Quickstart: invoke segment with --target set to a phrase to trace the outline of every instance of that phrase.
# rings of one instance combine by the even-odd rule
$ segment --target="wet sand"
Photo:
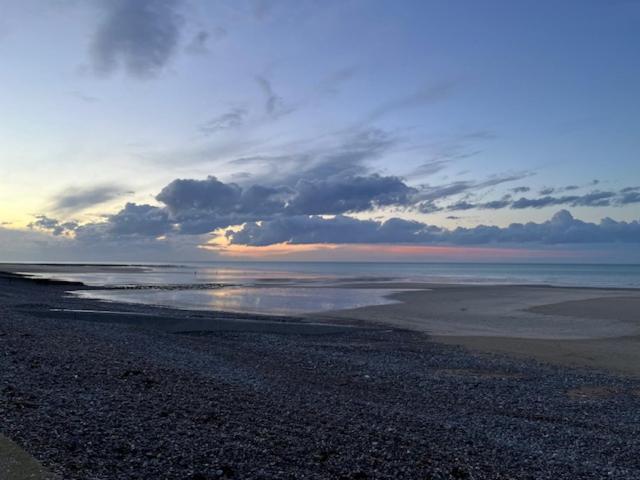
[[[616,289],[564,288],[544,286],[464,286],[413,284],[410,287],[423,289],[398,293],[391,296],[398,303],[327,313],[328,317],[348,318],[391,325],[427,333],[435,340],[443,343],[461,345],[474,350],[504,353],[521,357],[531,357],[542,361],[565,365],[600,368],[627,374],[640,375],[640,291]]]

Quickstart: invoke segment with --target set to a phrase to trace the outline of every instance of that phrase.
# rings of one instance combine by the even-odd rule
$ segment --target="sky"
[[[485,0],[386,0],[244,0],[201,2],[193,0],[0,0],[0,261],[62,261],[303,260],[500,261],[640,262],[640,0]]]

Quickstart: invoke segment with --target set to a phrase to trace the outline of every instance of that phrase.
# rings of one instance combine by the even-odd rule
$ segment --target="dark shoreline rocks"
[[[593,371],[573,370],[503,357],[472,354],[461,348],[432,343],[421,333],[371,328],[310,335],[227,331],[177,334],[128,324],[113,324],[46,315],[50,309],[114,310],[209,319],[242,317],[160,309],[137,305],[108,304],[64,296],[69,285],[35,282],[15,277],[0,276],[0,430],[25,448],[62,479],[298,479],[563,479],[640,478],[640,381]]]

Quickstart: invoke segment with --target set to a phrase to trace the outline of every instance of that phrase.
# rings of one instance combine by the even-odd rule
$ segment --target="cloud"
[[[640,203],[640,192],[636,191],[630,191],[623,193],[618,200],[619,205],[627,205],[636,203]]]
[[[273,88],[270,80],[262,76],[256,76],[255,79],[262,91],[265,97],[265,113],[270,117],[279,117],[292,112],[293,108],[289,107],[285,104],[284,99],[275,92]]]
[[[425,177],[433,175],[445,169],[452,161],[448,159],[444,159],[440,160],[433,160],[422,164],[417,167],[409,176],[416,178],[421,177]]]
[[[78,225],[75,221],[64,222],[42,215],[37,216],[35,221],[31,222],[28,226],[30,229],[44,232],[48,232],[56,236],[60,236],[74,232]]]
[[[381,129],[369,128],[361,130],[350,132],[335,139],[331,138],[330,143],[291,154],[267,156],[255,156],[238,158],[227,163],[231,166],[251,169],[252,174],[245,182],[249,183],[271,185],[276,184],[292,186],[301,179],[313,179],[340,176],[350,177],[365,175],[370,172],[369,164],[381,157],[397,144],[397,139]]]
[[[417,191],[413,188],[409,187],[398,177],[374,174],[367,176],[344,177],[310,180],[300,180],[294,188],[295,194],[286,206],[285,212],[294,214],[340,214],[348,212],[359,212],[371,210],[380,207],[396,205],[406,206],[412,202],[412,197]]]
[[[209,134],[213,134],[225,130],[237,128],[243,125],[249,112],[245,108],[237,107],[229,111],[216,117],[201,125],[200,130],[202,133]]]
[[[93,206],[101,204],[119,197],[128,192],[123,187],[116,185],[102,185],[88,188],[70,188],[56,196],[53,200],[52,208],[54,212],[65,213],[77,212]]]
[[[227,212],[234,208],[238,203],[242,194],[242,189],[236,184],[227,184],[220,181],[215,177],[209,176],[206,180],[178,179],[173,181],[161,190],[156,199],[165,204],[170,212],[174,215],[194,210],[205,211],[222,211]]]
[[[383,103],[368,113],[361,124],[369,124],[389,114],[420,106],[431,104],[445,99],[449,97],[453,91],[456,83],[452,81],[444,81],[431,85],[427,85],[411,94],[392,100]]]
[[[392,219],[382,222],[371,220],[360,220],[345,216],[338,216],[329,219],[317,216],[295,216],[279,218],[261,223],[251,223],[246,225],[238,232],[228,232],[227,236],[233,244],[260,246],[282,243],[302,244],[329,243],[351,244],[358,243],[412,243],[431,234],[430,229],[435,233],[441,232],[438,227],[429,227],[418,222],[399,219]]]
[[[289,188],[254,185],[245,189],[234,183],[225,183],[220,181],[215,177],[211,176],[204,180],[180,179],[175,180],[168,185],[157,195],[156,199],[165,205],[170,217],[181,233],[198,234],[210,232],[216,229],[269,217],[283,212],[286,206],[286,201],[293,193]]]
[[[394,218],[385,222],[352,218],[353,214],[372,214],[381,210],[430,213],[446,210],[450,211],[539,208],[556,205],[587,206],[624,205],[640,201],[640,187],[628,187],[619,191],[594,191],[581,195],[547,196],[536,198],[514,198],[509,193],[498,199],[482,202],[472,200],[497,186],[529,177],[529,172],[495,175],[482,180],[464,180],[441,185],[410,185],[400,177],[371,172],[369,162],[388,150],[394,141],[384,131],[369,129],[359,132],[335,149],[324,148],[305,157],[254,157],[237,159],[234,163],[253,171],[262,161],[272,166],[287,165],[280,171],[270,171],[263,182],[256,181],[256,177],[242,178],[242,183],[226,182],[212,176],[202,179],[176,179],[165,186],[156,197],[157,205],[126,204],[122,210],[99,221],[80,225],[44,216],[37,217],[31,225],[32,229],[75,238],[82,243],[113,241],[151,241],[158,238],[206,235],[233,227],[227,236],[233,244],[261,245],[283,242],[306,243],[317,241],[329,243],[378,243],[382,242],[464,244],[470,243],[537,242],[568,242],[554,226],[562,219],[567,220],[566,212],[543,224],[512,225],[508,229],[486,226],[450,231],[425,223]],[[54,205],[60,213],[78,211],[116,197],[123,191],[115,186],[65,192]],[[563,223],[571,230],[589,234],[593,240],[604,231],[573,219]],[[621,236],[631,228],[623,223],[616,223]]]
[[[490,201],[483,204],[484,208],[489,209],[500,209],[504,208],[509,205],[511,201],[509,196],[505,196],[503,199],[499,200]]]
[[[288,216],[321,214],[326,215],[368,211],[379,207],[396,205],[403,206],[410,203],[415,190],[396,177],[375,174],[366,176],[336,176],[323,179],[300,180],[293,186],[275,186],[253,185],[245,188],[233,183],[225,183],[212,176],[204,180],[178,179],[170,183],[155,198],[165,205],[171,218],[183,233],[205,233],[217,229],[248,222],[268,219],[278,216]]]
[[[201,30],[194,35],[190,43],[186,47],[185,49],[188,53],[196,55],[200,55],[208,53],[208,43],[210,36],[209,32],[205,30]]]
[[[466,201],[460,201],[450,205],[447,209],[450,211],[463,211],[475,208],[477,206]]]
[[[513,188],[510,190],[514,193],[525,193],[530,191],[531,190],[530,187],[524,186],[520,186],[518,187]]]
[[[77,240],[91,242],[127,238],[156,238],[171,232],[173,225],[166,210],[155,206],[127,203],[121,211],[113,215],[108,216],[104,222],[86,224],[76,227],[74,231]]]
[[[496,186],[502,184],[520,180],[531,175],[529,172],[522,172],[522,173],[498,175],[494,175],[482,181],[469,181],[471,180],[458,181],[442,185],[425,185],[421,186],[420,191],[417,196],[418,199],[430,202],[441,200],[458,195],[481,190]],[[466,201],[463,205],[467,206]]]
[[[122,68],[130,75],[141,78],[148,78],[157,75],[167,64],[176,51],[183,24],[183,19],[178,10],[180,0],[103,0],[100,4],[103,9],[103,19],[94,36],[91,48],[91,59],[94,70],[100,74],[108,75]]]
[[[556,197],[546,196],[539,198],[535,198],[531,199],[523,197],[511,203],[510,207],[514,209],[535,208],[540,208],[557,205],[582,206],[594,207],[609,206],[615,194],[614,192],[592,192],[587,194],[578,196],[576,195]]]
[[[626,187],[617,192],[613,191],[594,191],[580,195],[545,196],[532,198],[524,197],[514,200],[508,195],[499,200],[475,203],[465,200],[448,205],[445,209],[450,211],[476,209],[499,209],[508,208],[520,210],[533,208],[537,209],[555,206],[586,207],[598,207],[621,206],[640,203],[640,190],[636,187]],[[579,188],[575,186],[557,188],[547,188],[541,191],[543,193],[549,191],[570,191]],[[459,189],[456,184],[451,186],[454,192],[459,193]]]
[[[449,230],[415,221],[393,218],[385,221],[363,220],[342,216],[327,218],[316,216],[300,216],[276,219],[259,223],[248,223],[240,231],[228,231],[226,235],[231,244],[262,246],[280,243],[301,244],[326,243],[338,244],[379,243],[437,245],[536,244],[555,245],[563,244],[640,243],[640,225],[639,221],[625,222],[605,218],[599,224],[586,222],[576,219],[567,210],[561,210],[548,221],[539,223],[513,223],[507,227],[487,226],[482,225],[471,228],[459,228]]]
[[[220,26],[216,26],[211,32],[206,30],[201,30],[197,32],[189,43],[185,48],[186,52],[193,55],[204,55],[209,53],[209,45],[211,41],[219,41],[228,35],[228,33],[226,29]]]

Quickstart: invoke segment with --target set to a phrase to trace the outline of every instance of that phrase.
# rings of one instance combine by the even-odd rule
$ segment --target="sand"
[[[640,375],[640,291],[612,289],[560,288],[545,286],[462,286],[413,284],[412,287],[423,289],[392,294],[398,303],[327,313],[327,316],[377,322],[427,333],[436,341],[464,346],[475,350],[504,353],[564,365],[599,368],[632,375]]]
[[[13,442],[0,433],[0,479],[5,480],[52,480],[56,479],[41,466],[39,462]]]

